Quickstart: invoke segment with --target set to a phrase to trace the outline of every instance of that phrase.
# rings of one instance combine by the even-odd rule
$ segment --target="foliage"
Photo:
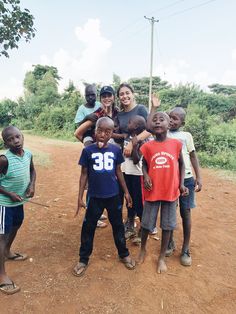
[[[184,130],[191,133],[192,134],[194,139],[195,145],[197,151],[202,151],[206,150],[207,145],[209,136],[208,133],[210,127],[213,123],[213,117],[209,116],[205,107],[196,105],[192,105],[188,107]]]
[[[153,91],[159,94],[161,101],[161,111],[167,111],[176,106],[182,106],[187,111],[186,121],[184,129],[192,134],[194,139],[196,149],[201,161],[201,165],[206,166],[219,167],[227,169],[236,169],[236,163],[236,94],[223,91],[229,90],[229,86],[225,87],[222,85],[214,87],[214,93],[207,93],[201,90],[198,86],[191,84],[180,85],[173,87],[158,77],[153,77]],[[24,97],[19,98],[17,102],[7,99],[0,102],[0,122],[2,127],[11,123],[17,126],[21,129],[33,129],[33,132],[55,137],[73,140],[74,138],[73,134],[75,129],[74,118],[78,107],[86,101],[71,80],[66,89],[61,93],[58,92],[58,83],[60,79],[57,68],[45,65],[35,65],[32,71],[26,73],[24,84],[25,90]],[[144,77],[142,78],[131,78],[128,82],[134,87],[136,99],[138,103],[148,104],[149,82],[149,78]],[[119,75],[113,74],[113,87],[117,89],[121,81]],[[95,84],[100,89],[102,83]],[[230,86],[232,92],[236,86]],[[221,92],[217,92],[216,88],[220,88]]]
[[[3,150],[4,148],[4,143],[1,137],[0,140],[0,150]]]
[[[199,98],[198,96],[197,103],[201,106],[203,106],[207,108],[209,114],[218,114],[222,115],[222,116],[226,114],[232,106],[232,102],[233,102],[230,98],[223,95],[210,94],[204,93],[205,94],[201,94]]]
[[[140,78],[132,78],[128,80],[128,83],[131,84],[134,89],[137,103],[143,104],[147,106],[148,106],[149,92],[149,77],[144,77]],[[154,76],[152,82],[152,89],[153,93],[157,93],[162,90],[171,88],[167,81],[163,81],[159,78],[161,77]]]
[[[117,90],[119,86],[121,83],[121,79],[117,74],[113,73],[113,82],[112,87],[113,85],[114,90]]]
[[[29,9],[21,9],[19,5],[21,0],[1,0],[0,3],[0,56],[9,57],[8,50],[11,49],[18,48],[18,44],[21,38],[28,42],[35,36],[35,30],[33,21],[34,19],[33,15],[31,15]]]
[[[160,98],[162,101],[162,106],[163,110],[168,110],[177,106],[180,106],[184,108],[188,108],[189,105],[195,102],[199,103],[197,101],[197,99],[201,96],[203,92],[201,91],[199,87],[193,84],[188,84],[184,85],[180,84],[179,85],[173,88],[161,90],[159,94]]]
[[[5,126],[11,124],[12,118],[14,117],[17,106],[17,103],[9,99],[6,99],[0,102],[0,126]]]
[[[232,85],[213,84],[208,86],[211,91],[212,92],[217,94],[221,94],[228,95],[236,94],[236,86]]]
[[[224,169],[232,170],[236,170],[236,152],[228,151],[222,151],[217,154],[213,154],[213,155],[206,152],[198,152],[198,156],[202,167],[208,167]]]

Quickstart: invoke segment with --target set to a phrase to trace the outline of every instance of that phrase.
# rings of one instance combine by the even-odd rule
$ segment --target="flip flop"
[[[15,253],[14,254],[14,255],[10,257],[7,257],[6,260],[17,261],[23,261],[27,259],[28,258],[27,254]]]
[[[128,255],[127,257],[121,258],[120,259],[120,260],[124,265],[127,269],[132,270],[134,270],[136,266],[134,259],[133,261]]]
[[[4,293],[4,294],[11,295],[15,293],[20,291],[20,287],[16,286],[13,281],[10,283],[6,283],[0,284],[0,291]]]
[[[86,270],[88,266],[88,265],[83,263],[79,263],[73,268],[72,273],[73,275],[77,277],[80,277],[84,275]]]
[[[97,224],[97,228],[103,228],[107,227],[107,223],[104,222],[100,220],[98,220]]]

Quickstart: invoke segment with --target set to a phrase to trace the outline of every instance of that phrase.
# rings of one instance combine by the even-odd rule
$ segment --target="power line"
[[[168,19],[172,17],[183,13],[194,9],[200,7],[204,6],[212,2],[217,1],[215,0],[211,0],[204,2],[198,5],[193,6],[189,8],[176,12],[165,17],[161,19],[162,21]]]
[[[135,24],[140,24],[140,21],[141,23],[143,17],[138,17],[138,18],[129,23],[125,26],[122,28],[116,33],[111,37],[114,37],[125,31],[132,26],[137,25]],[[186,0],[180,0],[176,1],[167,5],[154,10],[146,14],[150,15],[153,14],[153,13],[158,11],[159,12],[167,9],[173,6],[174,6],[179,3],[184,1]]]

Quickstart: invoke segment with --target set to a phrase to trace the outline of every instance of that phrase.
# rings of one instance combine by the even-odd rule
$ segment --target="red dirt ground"
[[[167,259],[168,273],[160,275],[156,273],[157,254],[160,248],[160,241],[150,238],[148,242],[148,254],[144,264],[133,271],[128,270],[118,261],[110,227],[96,232],[93,254],[85,276],[81,278],[74,277],[71,272],[72,268],[77,261],[83,212],[77,219],[73,218],[77,200],[79,173],[77,162],[82,147],[81,144],[52,140],[34,136],[25,135],[25,146],[36,152],[40,151],[49,155],[50,165],[37,165],[37,189],[34,201],[51,206],[45,207],[28,203],[25,207],[25,221],[14,244],[15,251],[25,252],[31,258],[23,262],[7,262],[6,268],[9,275],[21,288],[21,292],[11,296],[0,294],[0,313],[112,313],[236,313],[236,186],[233,182],[218,177],[213,170],[202,169],[204,187],[202,192],[197,195],[197,208],[193,210],[193,228],[191,246],[193,262],[192,267],[184,267],[180,265],[179,258],[182,236],[182,230],[179,217],[176,234],[177,248],[173,256]],[[129,242],[128,245],[133,256],[137,256],[138,249]]]

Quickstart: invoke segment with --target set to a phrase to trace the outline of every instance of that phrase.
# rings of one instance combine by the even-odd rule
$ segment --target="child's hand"
[[[149,191],[153,190],[152,189],[152,183],[151,178],[147,175],[145,176],[144,177],[144,188]]]
[[[157,95],[156,94],[152,94],[151,99],[152,103],[152,107],[156,108],[160,107],[161,103],[161,101]]]
[[[123,154],[125,155],[123,156],[130,157],[131,156],[133,148],[132,142],[130,141],[124,149]]]
[[[195,181],[195,192],[200,192],[202,188],[202,184],[201,179],[196,178]]]
[[[78,215],[80,208],[83,208],[81,207],[86,208],[86,206],[84,202],[82,201],[84,200],[79,200],[78,203],[77,209],[74,216],[75,217]]]
[[[125,193],[125,196],[124,194],[127,203],[127,207],[130,207],[131,209],[132,205],[132,199],[129,193]]]
[[[189,194],[189,189],[183,185],[182,186],[181,184],[180,189],[181,196],[188,196]]]
[[[19,202],[23,201],[23,198],[15,193],[14,192],[10,192],[9,196],[12,201],[15,202]]]
[[[32,198],[34,196],[35,190],[32,186],[29,186],[26,192],[26,198]]]

